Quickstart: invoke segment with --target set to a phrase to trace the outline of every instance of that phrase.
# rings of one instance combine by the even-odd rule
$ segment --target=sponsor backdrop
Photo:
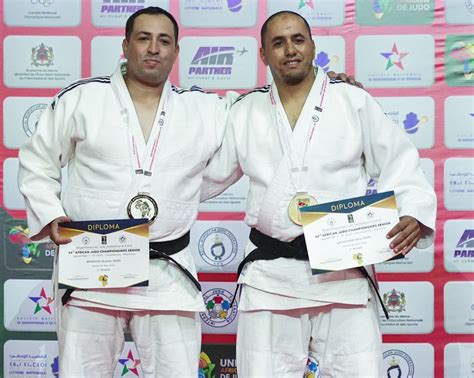
[[[390,313],[390,320],[382,320],[384,339],[384,364],[388,376],[409,377],[470,377],[474,375],[473,333],[474,329],[474,157],[473,153],[474,113],[473,89],[474,77],[474,0],[464,0],[161,0],[0,0],[3,69],[0,87],[2,128],[0,150],[2,172],[0,220],[0,340],[3,350],[0,375],[11,378],[28,375],[58,377],[57,345],[55,338],[54,300],[49,279],[55,251],[54,245],[30,243],[25,219],[24,202],[17,189],[18,149],[34,131],[39,116],[58,89],[82,77],[110,74],[122,58],[121,45],[124,23],[129,14],[148,5],[159,5],[171,11],[181,25],[181,54],[170,78],[175,84],[185,87],[194,85],[223,94],[228,89],[243,91],[266,84],[271,78],[258,56],[260,26],[269,15],[285,8],[298,12],[308,19],[317,48],[314,64],[323,70],[343,71],[354,74],[377,99],[393,122],[407,134],[419,150],[423,169],[438,194],[437,238],[434,246],[425,250],[414,250],[407,258],[378,266],[381,294]],[[191,240],[207,310],[201,314],[204,336],[199,377],[233,378],[237,376],[234,345],[238,318],[236,306],[232,304],[236,279],[235,270],[242,256],[249,229],[243,222],[248,183],[245,178],[219,197],[201,205],[198,223],[193,227]],[[132,342],[128,342],[117,366],[116,377],[138,377],[142,376],[140,358]],[[315,356],[309,355],[307,367],[307,377],[319,377]],[[369,180],[368,193],[376,192],[376,182]]]

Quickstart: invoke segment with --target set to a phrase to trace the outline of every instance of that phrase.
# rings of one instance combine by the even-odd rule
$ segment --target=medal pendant
[[[156,218],[158,214],[158,206],[156,202],[152,197],[147,194],[139,193],[130,200],[127,207],[127,211],[129,218],[134,219],[141,219],[145,218],[148,219],[148,224],[153,223]]]
[[[288,215],[292,222],[298,225],[302,226],[302,221],[301,217],[300,208],[308,206],[312,206],[317,204],[317,200],[306,192],[299,192],[294,195],[289,204],[288,209]]]

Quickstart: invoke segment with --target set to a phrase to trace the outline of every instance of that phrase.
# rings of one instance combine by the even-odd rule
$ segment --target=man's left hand
[[[354,77],[352,76],[348,76],[347,74],[343,73],[335,73],[334,71],[330,71],[326,74],[332,79],[342,80],[344,82],[349,84],[354,85],[360,88],[363,88],[363,86],[360,82],[356,81]]]
[[[421,237],[421,226],[419,222],[414,218],[410,216],[402,216],[399,223],[390,230],[387,235],[387,239],[391,239],[392,237],[396,236],[394,240],[390,243],[390,247],[395,253],[405,255],[413,248]]]

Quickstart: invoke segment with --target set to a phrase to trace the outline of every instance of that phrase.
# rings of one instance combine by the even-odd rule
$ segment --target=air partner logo
[[[52,315],[52,311],[50,306],[53,301],[52,297],[49,297],[46,292],[45,288],[43,287],[40,292],[38,296],[33,296],[28,298],[35,304],[34,310],[34,314],[36,314],[42,310]]]
[[[232,68],[234,57],[234,53],[237,52],[243,55],[246,51],[245,46],[241,51],[237,51],[233,46],[201,46],[197,50],[189,68],[188,75],[191,76],[200,76],[198,75],[229,77],[232,73]]]
[[[236,237],[228,229],[220,227],[214,227],[209,229],[203,233],[198,242],[198,250],[201,257],[207,264],[214,266],[223,266],[227,265],[233,261],[238,251],[238,243]]]
[[[238,37],[234,36],[228,36],[224,37],[183,37],[180,42],[181,47],[179,71],[179,78],[180,86],[185,87],[198,86],[205,89],[211,89],[252,88],[256,85],[257,79],[257,42],[255,38],[242,36]]]
[[[44,109],[46,109],[48,105],[43,103],[39,103],[32,106],[27,109],[23,116],[22,123],[23,129],[27,137],[31,136],[36,129],[39,118]]]
[[[383,353],[384,368],[386,372],[386,377],[402,377],[413,378],[415,371],[415,367],[414,363],[412,359],[408,354],[403,351],[396,349],[390,349]]]
[[[215,369],[216,365],[212,362],[210,358],[205,352],[201,352],[200,357],[198,374],[198,378],[215,378]]]
[[[394,43],[391,50],[388,52],[383,52],[379,53],[386,59],[386,65],[385,69],[386,71],[390,69],[395,66],[399,68],[399,69],[403,71],[403,68],[402,59],[406,57],[409,54],[406,52],[399,52],[397,45]]]
[[[139,377],[140,375],[139,376],[138,366],[141,364],[140,359],[136,358],[133,354],[132,350],[129,350],[128,355],[127,353],[127,358],[119,359],[119,364],[123,366],[123,367],[120,374],[121,377],[125,376],[129,376],[131,375]]]
[[[377,194],[377,182],[372,178],[370,178],[367,184],[366,193],[366,195],[370,195]]]
[[[466,229],[462,235],[457,244],[453,254],[454,259],[460,259],[474,258],[474,230],[470,229]]]
[[[114,14],[133,13],[139,10],[144,8],[145,0],[103,0],[100,10],[100,14]]]
[[[401,312],[405,311],[406,303],[406,298],[404,293],[396,290],[397,289],[392,289],[390,292],[384,293],[383,298],[383,302],[389,312]]]
[[[224,327],[232,322],[235,318],[237,314],[237,304],[235,303],[231,306],[233,295],[227,290],[219,288],[215,288],[210,290],[209,290],[203,294],[203,298],[206,305],[206,311],[199,314],[202,320],[202,321],[212,327],[219,328]]]

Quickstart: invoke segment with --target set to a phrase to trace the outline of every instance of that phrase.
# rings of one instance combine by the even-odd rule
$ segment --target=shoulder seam
[[[64,88],[58,93],[57,97],[58,99],[64,95],[66,93],[79,86],[90,83],[94,82],[103,83],[110,83],[110,76],[100,76],[102,77],[97,77],[85,79],[80,80],[75,82]]]
[[[179,88],[172,84],[171,83],[171,87],[172,91],[178,94],[182,94],[188,92],[198,92],[206,94],[215,94],[215,92],[212,92],[206,91],[200,87],[195,85],[194,85],[189,88]]]
[[[236,103],[248,95],[252,93],[258,92],[263,93],[269,92],[270,88],[270,85],[265,85],[267,86],[258,87],[252,90],[241,95],[235,100],[234,104]]]

